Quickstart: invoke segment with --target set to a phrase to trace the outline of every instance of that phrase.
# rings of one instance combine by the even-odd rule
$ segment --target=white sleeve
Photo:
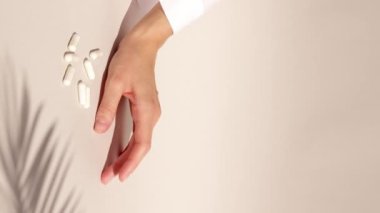
[[[196,19],[202,15],[212,4],[220,0],[132,0],[132,3],[129,9],[129,12],[134,20],[139,20],[158,2],[160,2],[164,12],[174,33],[179,31]]]
[[[166,16],[171,26],[174,33],[178,32],[193,21],[199,17],[214,3],[219,0],[159,0]]]

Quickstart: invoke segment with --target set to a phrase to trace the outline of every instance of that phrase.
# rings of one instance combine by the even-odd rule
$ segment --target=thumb
[[[108,130],[114,119],[117,109],[119,103],[122,95],[123,93],[123,84],[119,79],[111,80],[107,79],[106,83],[105,84],[104,92],[102,96],[100,104],[97,111],[95,120],[94,129],[97,133],[103,133]]]

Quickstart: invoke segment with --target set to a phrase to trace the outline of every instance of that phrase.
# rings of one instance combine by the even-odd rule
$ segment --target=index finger
[[[101,133],[105,132],[109,127],[114,119],[117,109],[119,103],[123,93],[123,87],[122,82],[118,81],[107,79],[106,84],[105,82],[104,92],[102,96],[101,101],[96,114],[95,123],[94,128],[96,132]]]
[[[135,123],[135,130],[133,134],[133,139],[127,149],[126,152],[121,155],[117,163],[120,165],[119,175],[119,179],[122,181],[126,179],[136,168],[140,163],[150,149],[151,147],[151,143],[153,130],[153,126],[149,120],[145,122],[139,122]]]

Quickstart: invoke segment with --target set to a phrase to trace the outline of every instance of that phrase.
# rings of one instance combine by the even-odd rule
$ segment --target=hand
[[[153,130],[160,116],[161,112],[160,106],[157,94],[154,71],[156,56],[159,49],[166,40],[173,33],[159,3],[131,30],[131,31],[122,38],[115,53],[112,57],[103,89],[103,94],[95,118],[94,130],[99,133],[104,133],[111,125],[115,117],[118,106],[122,97],[128,98],[130,106],[133,123],[133,133],[126,149],[121,152],[117,159],[103,170],[101,178],[103,183],[109,182],[114,176],[118,175],[121,181],[125,180],[135,169],[142,159],[150,149]]]

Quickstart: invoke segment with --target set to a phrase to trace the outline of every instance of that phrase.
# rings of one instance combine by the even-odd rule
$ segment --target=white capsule
[[[78,100],[80,105],[84,107],[86,104],[86,88],[87,88],[86,84],[82,81],[80,80],[78,83]]]
[[[69,64],[66,69],[63,80],[63,84],[66,86],[69,86],[71,84],[75,71],[74,67],[70,64]]]
[[[103,56],[103,52],[98,48],[96,49],[90,50],[89,55],[89,57],[93,60],[95,60],[99,57]]]
[[[71,51],[75,52],[77,49],[77,47],[79,43],[80,38],[79,34],[74,32],[72,35],[68,44],[68,49]]]
[[[95,72],[92,64],[89,59],[85,58],[83,63],[84,65],[85,70],[87,75],[90,80],[94,80],[95,78]]]
[[[69,63],[70,63],[74,61],[78,61],[79,59],[79,58],[74,52],[68,51],[64,53],[64,60]]]
[[[86,98],[84,108],[89,108],[90,106],[90,89],[87,85],[86,90]]]

